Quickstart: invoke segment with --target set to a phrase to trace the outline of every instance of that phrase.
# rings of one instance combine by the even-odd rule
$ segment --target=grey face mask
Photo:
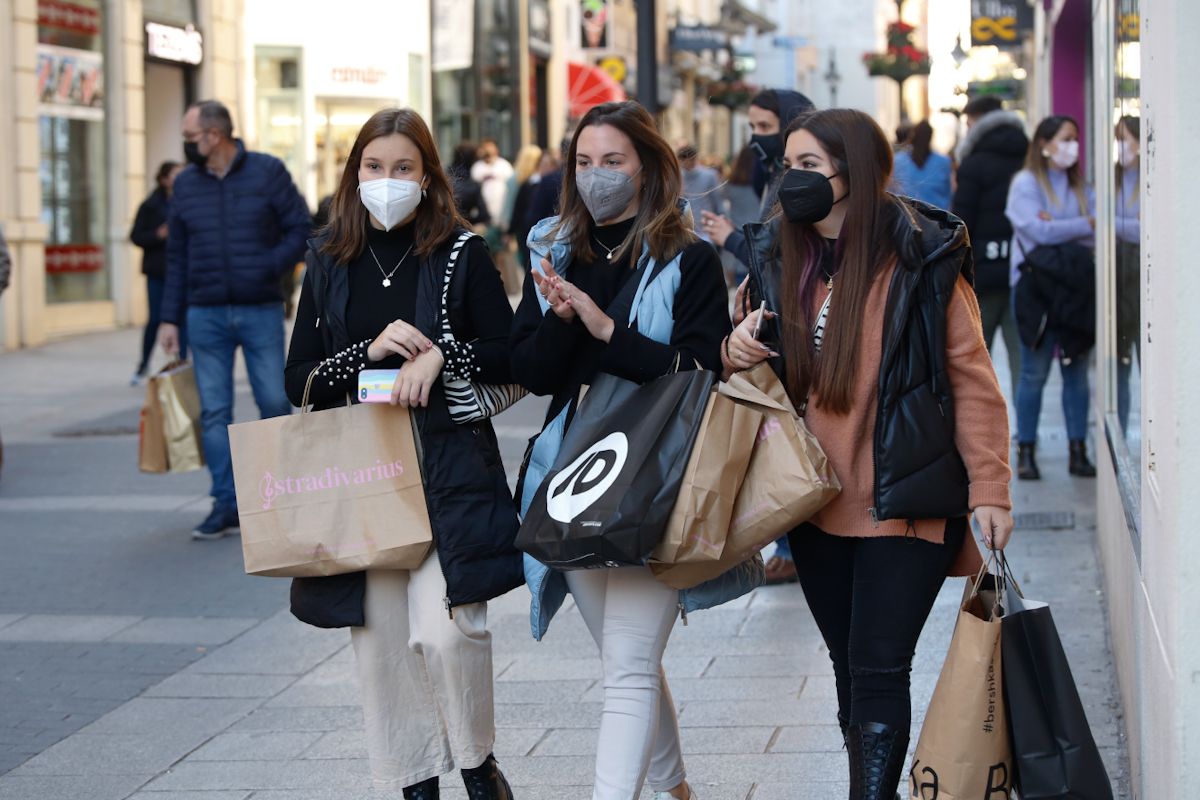
[[[596,223],[600,224],[613,220],[627,208],[633,199],[636,192],[632,176],[619,171],[598,167],[594,167],[576,173],[576,186],[582,200]]]

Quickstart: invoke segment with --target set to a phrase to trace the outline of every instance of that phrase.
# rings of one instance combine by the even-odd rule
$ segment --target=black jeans
[[[916,644],[947,571],[957,555],[967,528],[966,518],[948,520],[944,544],[936,544],[910,537],[857,538],[833,536],[807,523],[789,533],[793,555],[806,600],[828,648],[834,668],[840,714],[852,724],[880,722],[907,732],[911,724],[910,673]]]

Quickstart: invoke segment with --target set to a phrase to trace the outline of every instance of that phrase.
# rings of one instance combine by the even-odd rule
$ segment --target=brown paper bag
[[[968,582],[952,639],[922,727],[910,772],[910,797],[919,800],[976,800],[980,798],[1009,798],[1012,791],[1012,761],[1002,679],[1001,622],[976,591],[976,583]]]
[[[140,413],[139,428],[139,469],[144,472],[153,473],[166,473],[169,469],[162,411],[158,398],[158,390],[152,377],[147,384],[145,401]]]
[[[190,363],[183,362],[171,365],[150,379],[149,383],[156,389],[162,416],[162,425],[170,472],[184,472],[200,469],[205,465],[200,425],[201,409],[194,371]]]
[[[231,425],[229,429],[246,573],[260,575],[302,577],[332,575],[367,569],[411,569],[420,565],[431,548],[432,536],[410,416],[406,409],[380,404],[365,404]]]
[[[762,413],[747,406],[740,405],[718,393],[713,393],[707,408],[684,474],[679,494],[661,543],[651,555],[651,562],[671,564],[718,561],[724,549],[735,500],[741,488],[754,447],[755,435],[762,421]]]
[[[766,363],[737,374],[718,387],[721,394],[764,415],[743,483],[735,502],[725,548],[718,561],[667,566],[651,563],[652,570],[661,581],[675,588],[686,589],[716,577],[757,553],[761,548],[810,518],[840,492],[840,484],[818,442],[795,412],[782,384]]]

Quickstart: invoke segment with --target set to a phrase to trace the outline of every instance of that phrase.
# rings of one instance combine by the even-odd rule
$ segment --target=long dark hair
[[[910,146],[910,155],[913,161],[919,168],[923,167],[930,157],[933,132],[932,125],[926,120],[920,120],[913,128],[909,135],[908,142]]]
[[[611,125],[631,139],[642,165],[642,187],[639,205],[634,224],[626,239],[614,253],[614,259],[631,252],[640,253],[647,246],[651,257],[660,262],[668,260],[697,239],[690,222],[686,222],[679,208],[682,186],[680,167],[675,153],[658,131],[654,118],[639,104],[633,101],[603,103],[588,111],[581,120],[571,140],[565,163],[559,222],[548,235],[552,241],[565,234],[575,258],[589,264],[598,257],[591,244],[591,216],[576,187],[576,169],[578,140],[583,130],[592,125]]]
[[[754,151],[748,146],[742,148],[733,164],[728,183],[735,185],[752,185],[754,166],[756,159]]]
[[[426,180],[425,195],[417,208],[414,233],[418,257],[427,257],[450,238],[456,229],[469,227],[456,208],[448,179],[442,167],[436,145],[427,125],[416,111],[406,108],[388,108],[375,113],[363,126],[355,141],[330,205],[330,221],[327,227],[328,237],[320,250],[342,265],[358,257],[366,246],[366,227],[369,223],[367,210],[358,197],[359,181],[358,175],[364,149],[372,140],[398,133],[412,141],[419,151]]]
[[[810,395],[818,406],[843,415],[851,410],[859,359],[859,347],[867,321],[862,316],[874,280],[895,259],[896,247],[892,233],[898,211],[895,198],[886,191],[893,171],[893,152],[884,133],[869,115],[853,109],[829,109],[802,114],[789,125],[784,135],[785,144],[792,134],[803,129],[817,139],[847,187],[845,219],[833,254],[839,263],[835,303],[827,323],[819,358],[813,345],[813,310],[820,274],[821,237],[812,226],[781,221],[779,240],[782,259],[781,296],[798,305],[796,309],[785,308],[780,316],[786,367],[785,384],[793,400],[799,403]]]
[[[1049,198],[1057,205],[1062,202],[1055,193],[1049,179],[1048,158],[1042,154],[1042,150],[1059,132],[1065,124],[1071,123],[1079,134],[1080,128],[1078,123],[1073,117],[1066,115],[1055,115],[1043,119],[1036,128],[1027,153],[1025,168],[1033,174]],[[1079,160],[1066,171],[1070,188],[1077,198],[1081,214],[1085,215],[1089,212],[1085,191],[1085,182]]]

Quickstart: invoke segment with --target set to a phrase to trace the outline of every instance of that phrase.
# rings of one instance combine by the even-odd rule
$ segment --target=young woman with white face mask
[[[310,402],[316,410],[342,406],[356,395],[358,372],[363,369],[398,368],[391,402],[409,408],[414,418],[435,548],[419,568],[293,580],[292,611],[301,620],[320,627],[350,627],[363,690],[368,753],[375,786],[417,800],[437,800],[440,774],[460,769],[470,800],[509,800],[513,796],[491,753],[495,737],[491,640],[486,627],[486,601],[522,584],[520,553],[512,547],[518,521],[490,422],[456,425],[451,419],[441,384],[445,374],[501,385],[512,381],[507,339],[513,317],[500,279],[483,241],[475,237],[456,247],[467,225],[457,211],[430,132],[421,117],[410,109],[386,109],[375,114],[360,131],[332,202],[329,227],[308,245],[307,268],[284,378],[291,403],[301,406],[311,376]],[[455,248],[459,253],[446,298],[453,340],[441,339],[440,311],[448,259]]]
[[[537,222],[527,239],[533,262],[512,334],[514,377],[533,393],[552,396],[544,430],[533,440],[518,489],[522,508],[527,508],[560,446],[581,389],[602,372],[642,384],[679,370],[720,369],[720,345],[730,326],[723,269],[714,248],[697,238],[682,199],[678,160],[647,111],[633,101],[598,105],[584,116],[571,143],[565,165],[560,215]],[[719,604],[752,589],[761,580],[762,560],[750,561],[715,581],[681,593],[657,581],[647,566],[557,572],[526,556],[526,577],[532,595],[531,618],[535,637],[540,639],[569,590],[601,653],[604,695],[593,791],[594,800],[636,800],[646,781],[658,799],[696,797],[685,778],[676,713],[660,662],[679,613]]]
[[[1013,177],[1005,211],[1014,231],[1010,252],[1010,280],[1015,287],[1021,276],[1021,266],[1034,248],[1075,243],[1088,248],[1094,247],[1094,197],[1079,166],[1079,127],[1071,117],[1054,115],[1040,122],[1030,143],[1025,168]],[[1094,477],[1096,473],[1087,456],[1086,443],[1088,415],[1088,354],[1062,353],[1058,335],[1049,327],[1035,346],[1022,331],[1021,369],[1015,398],[1018,428],[1018,477],[1026,481],[1041,478],[1035,455],[1043,390],[1054,361],[1059,360],[1063,381],[1062,399],[1069,441],[1069,473],[1080,477]],[[1079,291],[1094,292],[1093,285],[1079,286]]]

